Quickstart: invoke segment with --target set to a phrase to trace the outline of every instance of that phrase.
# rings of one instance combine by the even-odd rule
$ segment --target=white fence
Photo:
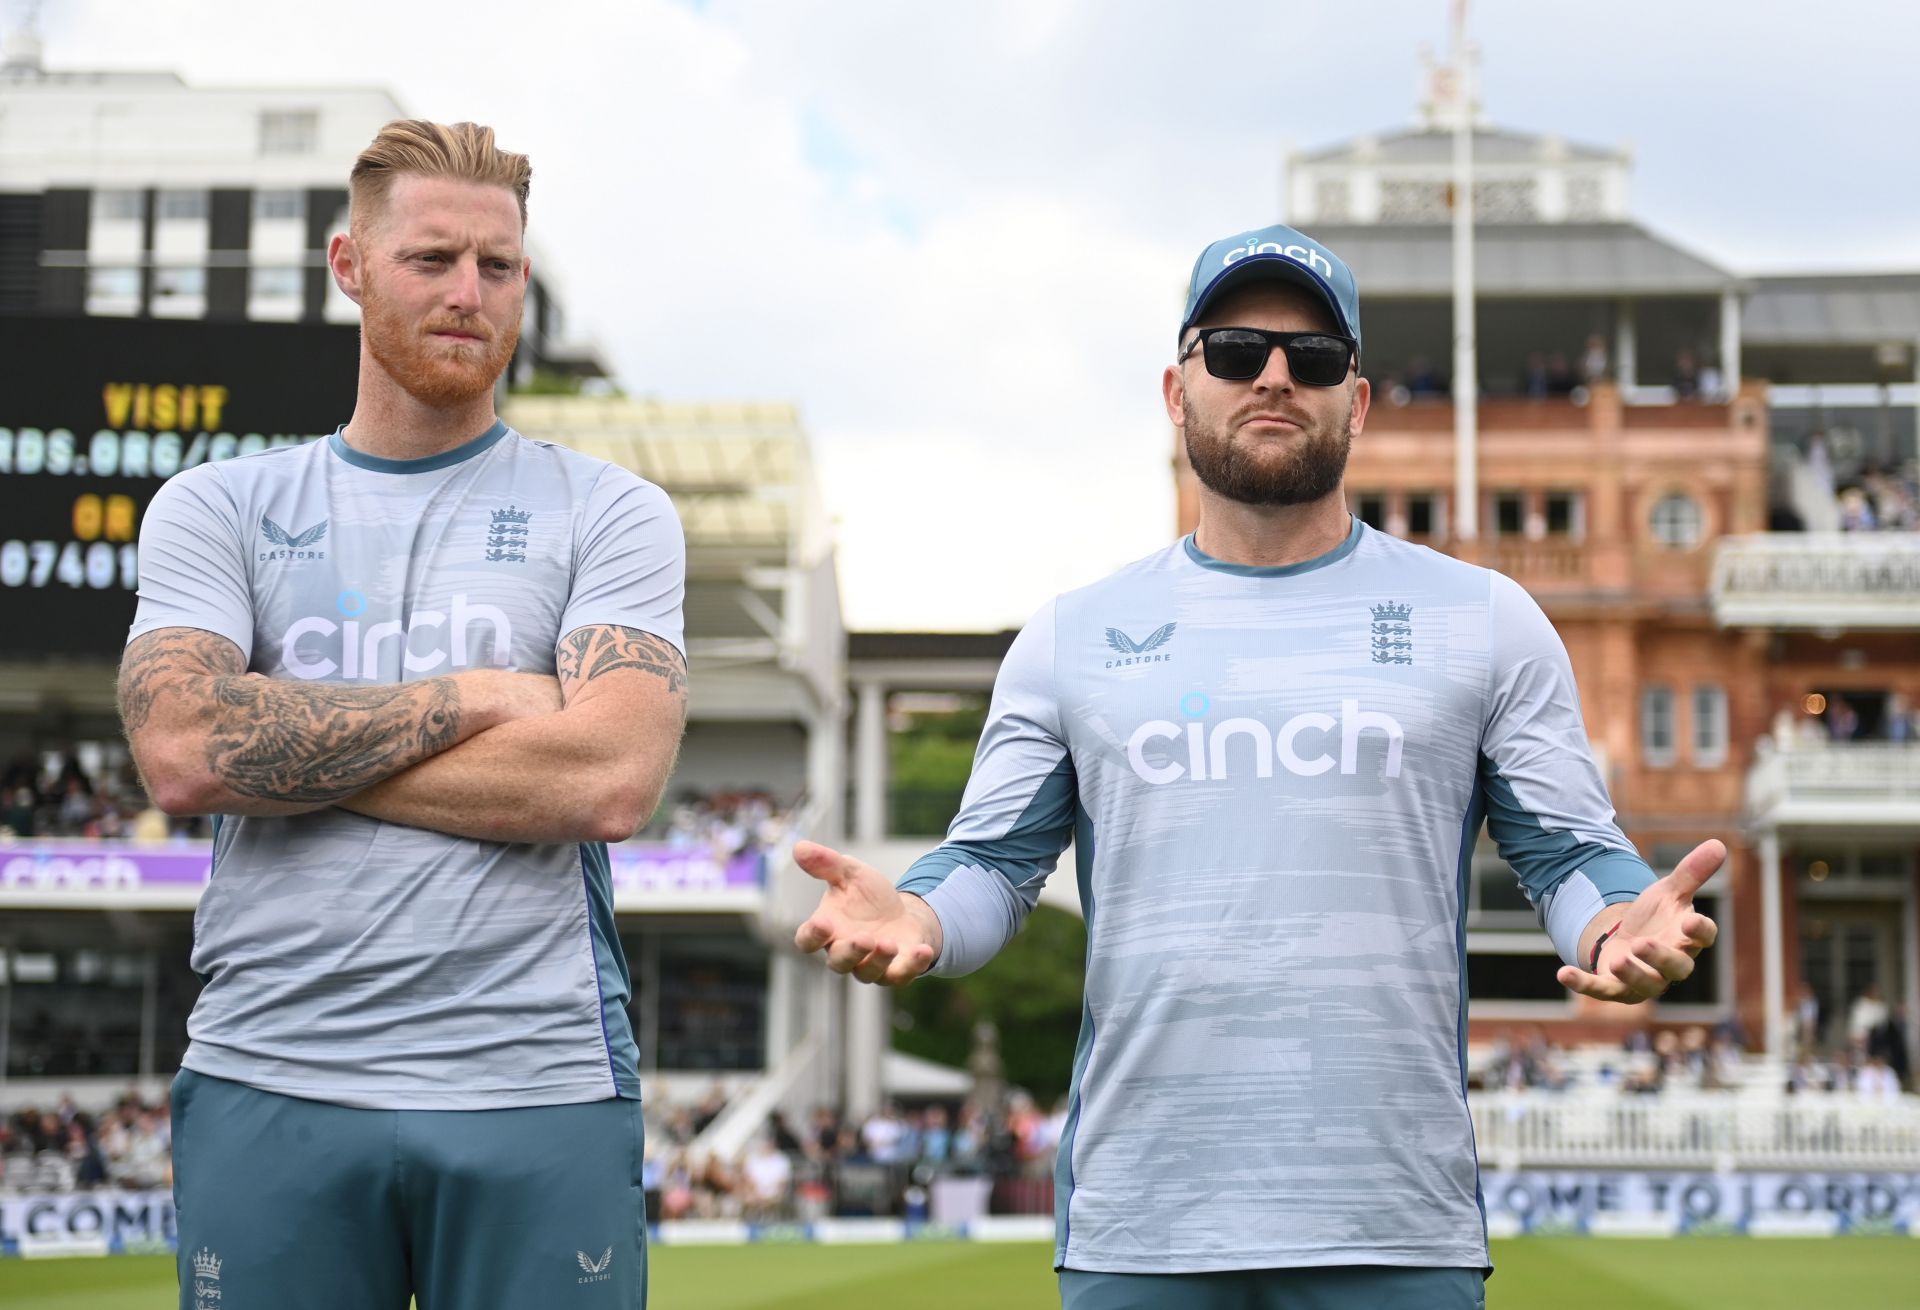
[[[1897,1101],[1871,1101],[1848,1094],[1667,1093],[1647,1098],[1618,1092],[1556,1094],[1534,1091],[1470,1093],[1469,1101],[1482,1166],[1501,1169],[1590,1167],[1730,1170],[1920,1170],[1920,1096],[1903,1096]]]

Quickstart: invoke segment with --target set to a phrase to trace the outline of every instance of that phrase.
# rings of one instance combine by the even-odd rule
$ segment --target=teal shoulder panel
[[[990,840],[949,841],[917,860],[900,880],[899,889],[921,895],[944,882],[953,869],[965,864],[996,870],[1016,888],[1023,888],[1050,869],[1064,847],[1077,810],[1076,777],[1070,756],[1064,756],[1041,782],[1025,808],[1003,836]]]

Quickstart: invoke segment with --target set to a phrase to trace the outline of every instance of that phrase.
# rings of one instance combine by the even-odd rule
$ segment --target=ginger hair
[[[352,225],[357,231],[381,212],[396,178],[407,175],[445,178],[507,188],[516,198],[524,232],[532,168],[528,156],[499,149],[492,127],[466,122],[444,124],[418,119],[403,119],[387,123],[357,158],[351,170],[349,184]]]

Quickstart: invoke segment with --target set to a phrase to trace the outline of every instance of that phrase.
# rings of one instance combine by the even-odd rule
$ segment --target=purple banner
[[[0,846],[0,890],[70,890],[127,891],[150,887],[195,887],[204,885],[210,872],[211,848],[209,844],[139,846],[102,842],[39,842]]]
[[[142,846],[100,842],[30,842],[0,846],[0,890],[64,891],[77,890],[111,892],[204,886],[210,873],[211,848],[208,844]],[[724,860],[704,851],[633,844],[609,848],[613,886],[616,893],[690,893],[759,889],[764,883],[765,856],[758,852],[741,853]]]
[[[765,855],[759,852],[742,852],[723,861],[709,852],[636,845],[624,845],[609,847],[614,893],[703,892],[735,890],[757,890],[764,885]]]

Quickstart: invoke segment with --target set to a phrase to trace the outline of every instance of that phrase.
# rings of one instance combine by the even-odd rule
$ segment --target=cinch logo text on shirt
[[[1211,724],[1191,720],[1183,725],[1165,719],[1143,722],[1128,738],[1126,752],[1134,774],[1150,784],[1162,785],[1186,778],[1196,781],[1224,780],[1251,761],[1256,777],[1272,778],[1275,763],[1293,775],[1315,776],[1337,768],[1342,775],[1358,774],[1361,733],[1371,730],[1384,734],[1386,745],[1383,777],[1396,778],[1400,775],[1405,734],[1399,722],[1386,713],[1362,710],[1357,699],[1342,700],[1340,718],[1319,711],[1299,714],[1272,729],[1254,718],[1234,717]],[[1177,745],[1159,748],[1160,762],[1148,760],[1147,745],[1156,741],[1179,742],[1184,738],[1184,753]],[[1235,739],[1245,739],[1240,749],[1230,749]]]
[[[338,676],[350,680],[380,680],[383,643],[397,641],[402,669],[421,674],[448,665],[453,668],[471,667],[475,662],[468,639],[476,623],[491,635],[491,663],[503,667],[509,664],[513,631],[507,613],[492,605],[469,602],[465,593],[451,596],[450,612],[417,608],[403,625],[396,619],[362,625],[354,616],[366,611],[366,599],[355,592],[344,592],[336,605],[343,616],[341,623],[320,615],[297,618],[282,635],[282,668],[296,679],[315,680]],[[416,649],[415,634],[427,634],[425,649]]]

